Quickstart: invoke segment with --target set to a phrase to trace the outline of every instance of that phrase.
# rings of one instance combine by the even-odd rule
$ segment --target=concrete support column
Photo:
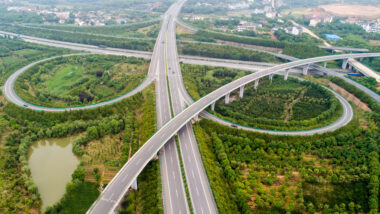
[[[289,69],[288,69],[286,70],[285,71],[284,80],[287,80],[288,78],[289,73]]]
[[[138,188],[137,183],[137,179],[135,179],[131,185],[131,188],[135,190],[139,189]]]
[[[348,64],[348,59],[344,59],[342,65],[342,69],[346,69]]]
[[[254,83],[254,89],[256,90],[258,86],[259,82],[259,79],[256,79]]]
[[[270,74],[269,76],[269,80],[272,81],[273,79],[274,74]]]
[[[307,75],[308,74],[309,66],[311,65],[307,65],[303,67],[303,75]]]
[[[225,104],[229,104],[229,101],[230,93],[227,93],[225,96]]]
[[[350,70],[354,69],[353,68],[351,64],[349,64],[349,68],[348,66],[349,70]]]
[[[199,114],[197,114],[194,116],[194,120],[197,121],[199,120]]]
[[[244,85],[240,87],[239,96],[241,98],[243,98],[244,92],[244,88],[245,86]]]
[[[211,104],[211,110],[214,111],[215,110],[215,106],[216,102],[215,102]]]
[[[324,68],[328,67],[327,66],[327,61],[325,61],[324,64]]]

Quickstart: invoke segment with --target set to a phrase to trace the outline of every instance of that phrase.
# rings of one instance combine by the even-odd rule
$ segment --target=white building
[[[303,31],[301,27],[293,26],[294,27],[285,28],[285,32],[293,35],[299,35],[303,33]]]

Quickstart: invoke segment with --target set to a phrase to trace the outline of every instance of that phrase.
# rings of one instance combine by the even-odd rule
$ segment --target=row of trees
[[[55,40],[77,43],[93,45],[99,46],[100,45],[104,45],[109,47],[118,48],[146,51],[152,51],[154,45],[154,41],[150,40],[129,39],[112,37],[97,35],[80,34],[73,32],[66,32],[46,30],[40,29],[28,28],[18,25],[0,24],[0,26],[4,31],[8,31],[20,34],[39,37],[44,38]]]
[[[271,55],[266,53],[256,52],[251,50],[240,48],[228,46],[221,46],[208,44],[194,43],[180,43],[179,48],[179,54],[198,56],[211,57],[216,58],[229,59],[249,61],[262,62],[279,62],[275,57]]]

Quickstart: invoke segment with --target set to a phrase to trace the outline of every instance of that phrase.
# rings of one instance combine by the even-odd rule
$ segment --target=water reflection
[[[42,211],[44,211],[46,207],[54,204],[59,201],[65,192],[65,187],[67,182],[71,181],[71,175],[79,163],[78,159],[72,152],[72,136],[67,138],[57,139],[48,139],[37,142],[32,146],[29,152],[28,159],[29,166],[31,170],[32,177],[38,188],[42,201]]]

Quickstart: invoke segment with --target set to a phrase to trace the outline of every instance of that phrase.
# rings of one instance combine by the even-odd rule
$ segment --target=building
[[[293,27],[286,28],[284,29],[286,33],[292,34],[293,35],[299,35],[303,33],[303,29],[302,28],[297,26],[293,26]]]
[[[318,24],[319,23],[323,20],[322,19],[318,17],[317,17],[310,19],[310,21],[309,26],[314,27],[316,27]]]
[[[342,37],[337,36],[339,35],[331,34],[325,34],[325,38],[328,40],[333,41],[337,41]]]

